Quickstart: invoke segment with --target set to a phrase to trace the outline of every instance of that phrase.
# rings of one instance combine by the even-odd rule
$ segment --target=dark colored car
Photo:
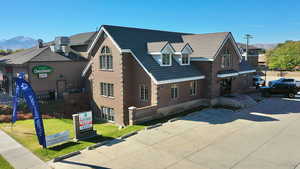
[[[291,98],[295,97],[295,96],[299,91],[295,84],[281,83],[276,83],[269,87],[261,87],[260,89],[262,96],[267,97],[268,97],[274,94],[279,94],[284,95]]]

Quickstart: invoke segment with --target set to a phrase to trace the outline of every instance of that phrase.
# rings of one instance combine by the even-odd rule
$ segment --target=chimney
[[[38,39],[37,41],[38,43],[37,48],[43,48],[43,40],[42,39]]]

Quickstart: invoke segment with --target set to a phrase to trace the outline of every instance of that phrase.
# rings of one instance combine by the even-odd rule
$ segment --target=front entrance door
[[[58,80],[57,83],[57,93],[58,97],[62,97],[63,96],[63,92],[65,92],[66,88],[66,81],[64,80]]]
[[[231,90],[232,78],[227,78],[229,79],[225,78],[227,79],[222,79],[220,83],[220,92],[221,96],[226,95],[231,93]]]

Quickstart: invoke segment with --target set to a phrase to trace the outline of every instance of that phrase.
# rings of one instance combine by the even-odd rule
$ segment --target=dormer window
[[[162,59],[161,66],[171,66],[172,54],[173,53],[163,53],[161,57],[162,57],[161,61]]]
[[[190,61],[189,54],[185,53],[184,52],[181,56],[181,65],[189,65],[190,63]]]

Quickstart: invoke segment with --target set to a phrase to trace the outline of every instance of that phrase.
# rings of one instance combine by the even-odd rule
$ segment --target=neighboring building
[[[106,120],[115,122],[120,125],[124,125],[137,123],[193,108],[205,103],[219,96],[232,93],[240,93],[248,91],[252,83],[252,76],[255,71],[242,57],[231,32],[204,34],[192,34],[143,29],[103,25],[94,40],[90,45],[88,50],[88,54],[90,61],[83,72],[82,76],[91,80],[92,97],[94,102],[93,107],[94,114]]]
[[[69,91],[80,90],[84,87],[84,83],[81,77],[81,73],[88,62],[86,55],[86,51],[89,43],[92,39],[95,32],[79,34],[69,37],[57,37],[54,42],[44,43],[39,40],[39,44],[35,47],[2,57],[0,59],[0,69],[2,73],[2,89],[11,95],[13,94],[14,84],[14,79],[18,74],[20,72],[25,72],[26,78],[30,83],[37,94],[38,95],[48,94],[51,91],[56,91],[57,95],[60,96],[65,92]]]
[[[264,54],[265,53],[265,49],[261,48],[258,48],[252,45],[248,45],[248,57],[246,57],[246,44],[241,43],[237,43],[237,44],[241,51],[243,57],[245,57],[250,65],[256,68],[259,64],[259,59],[260,55]]]

